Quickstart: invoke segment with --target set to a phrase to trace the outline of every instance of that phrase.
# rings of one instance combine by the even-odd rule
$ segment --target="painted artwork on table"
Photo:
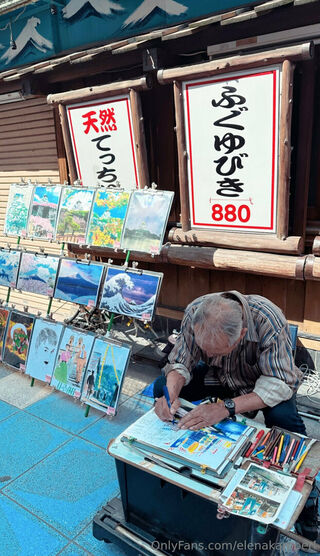
[[[85,262],[73,259],[61,259],[54,297],[66,301],[92,307],[96,306],[101,281],[105,265]]]
[[[7,208],[5,221],[4,232],[9,235],[25,237],[27,232],[27,227],[30,204],[32,199],[34,186],[30,184],[26,185],[16,184],[11,184],[7,204]]]
[[[4,340],[8,319],[10,314],[10,310],[3,307],[0,307],[0,359],[2,359],[2,353]]]
[[[95,190],[93,189],[69,187],[64,187],[62,193],[57,226],[56,239],[61,242],[76,243],[85,243],[86,237],[87,226],[92,205]]]
[[[61,323],[48,321],[43,319],[36,319],[34,326],[29,350],[29,354],[26,369],[26,373],[32,377],[42,381],[50,383],[52,376],[55,364],[60,341],[61,334],[64,327]]]
[[[119,248],[124,220],[126,215],[127,208],[130,196],[130,193],[126,191],[108,191],[101,189],[96,192],[89,224],[86,244],[91,245],[102,246],[112,248]]]
[[[21,313],[17,311],[12,311],[11,313],[9,322],[7,328],[4,346],[3,357],[3,361],[16,369],[24,371],[25,369],[28,353],[30,340],[35,317],[26,313]]]
[[[150,321],[152,320],[163,274],[145,271],[141,272],[135,270],[123,269],[123,267],[109,266],[107,272],[100,303],[100,308],[116,313],[139,319],[145,321]]]
[[[129,362],[131,349],[127,346],[123,345],[117,345],[108,340],[97,338],[94,344],[85,375],[83,379],[81,400],[87,404],[103,411],[109,414],[115,414],[125,373]]]
[[[95,336],[76,329],[67,327],[63,333],[51,382],[51,386],[69,395],[80,398],[82,380],[90,355]]]
[[[56,225],[61,191],[61,186],[46,186],[40,185],[35,187],[33,201],[31,207],[28,225],[28,236],[45,240],[50,240],[55,238]]]
[[[21,257],[21,261],[17,284],[17,289],[52,297],[53,295],[57,272],[60,258],[56,256],[51,256],[35,253],[24,252]]]
[[[124,249],[155,254],[159,253],[161,249],[166,226],[173,198],[173,192],[165,191],[158,192],[142,191],[134,191],[131,196],[124,225],[120,248]]]
[[[16,286],[21,254],[21,251],[8,249],[0,249],[0,285],[12,288],[15,288]]]

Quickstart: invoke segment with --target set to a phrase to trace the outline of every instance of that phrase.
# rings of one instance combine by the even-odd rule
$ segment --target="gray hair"
[[[241,306],[239,302],[217,293],[213,293],[205,297],[196,310],[192,318],[192,328],[197,327],[197,338],[201,344],[205,338],[209,340],[212,345],[220,341],[222,333],[228,337],[230,346],[234,344],[239,338],[243,327],[243,315]]]

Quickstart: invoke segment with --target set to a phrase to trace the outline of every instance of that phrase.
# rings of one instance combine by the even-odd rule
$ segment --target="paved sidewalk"
[[[138,393],[159,374],[159,367],[139,363],[131,363],[120,400],[119,412],[115,418],[111,418],[91,408],[88,417],[84,417],[85,407],[68,396],[54,390],[48,386],[36,381],[34,387],[30,388],[30,378],[0,365],[0,556],[84,556],[90,554],[94,556],[121,556],[125,554],[118,547],[98,541],[92,536],[92,518],[101,507],[119,492],[114,461],[106,452],[107,443],[151,407],[151,400]]]

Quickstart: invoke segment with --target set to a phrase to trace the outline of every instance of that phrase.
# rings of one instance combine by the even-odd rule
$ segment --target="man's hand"
[[[180,420],[178,426],[179,428],[184,429],[198,430],[204,427],[212,425],[217,423],[228,417],[229,413],[225,407],[223,403],[217,402],[219,403],[206,404],[200,405],[191,411]]]
[[[177,410],[180,406],[180,402],[178,398],[175,399],[171,405],[171,408],[169,409],[167,402],[164,396],[156,400],[155,407],[155,412],[158,417],[163,421],[172,421]]]

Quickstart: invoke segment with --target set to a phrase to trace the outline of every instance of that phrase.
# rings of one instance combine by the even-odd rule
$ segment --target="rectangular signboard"
[[[281,67],[277,66],[263,69],[254,69],[184,82],[183,89],[188,166],[190,220],[192,228],[272,233],[276,232],[277,193],[278,185],[278,147],[280,83]]]
[[[76,166],[79,178],[83,185],[93,186],[98,185],[110,187],[119,185],[124,188],[138,188],[139,182],[129,94],[88,102],[79,103],[67,106],[68,121]]]

